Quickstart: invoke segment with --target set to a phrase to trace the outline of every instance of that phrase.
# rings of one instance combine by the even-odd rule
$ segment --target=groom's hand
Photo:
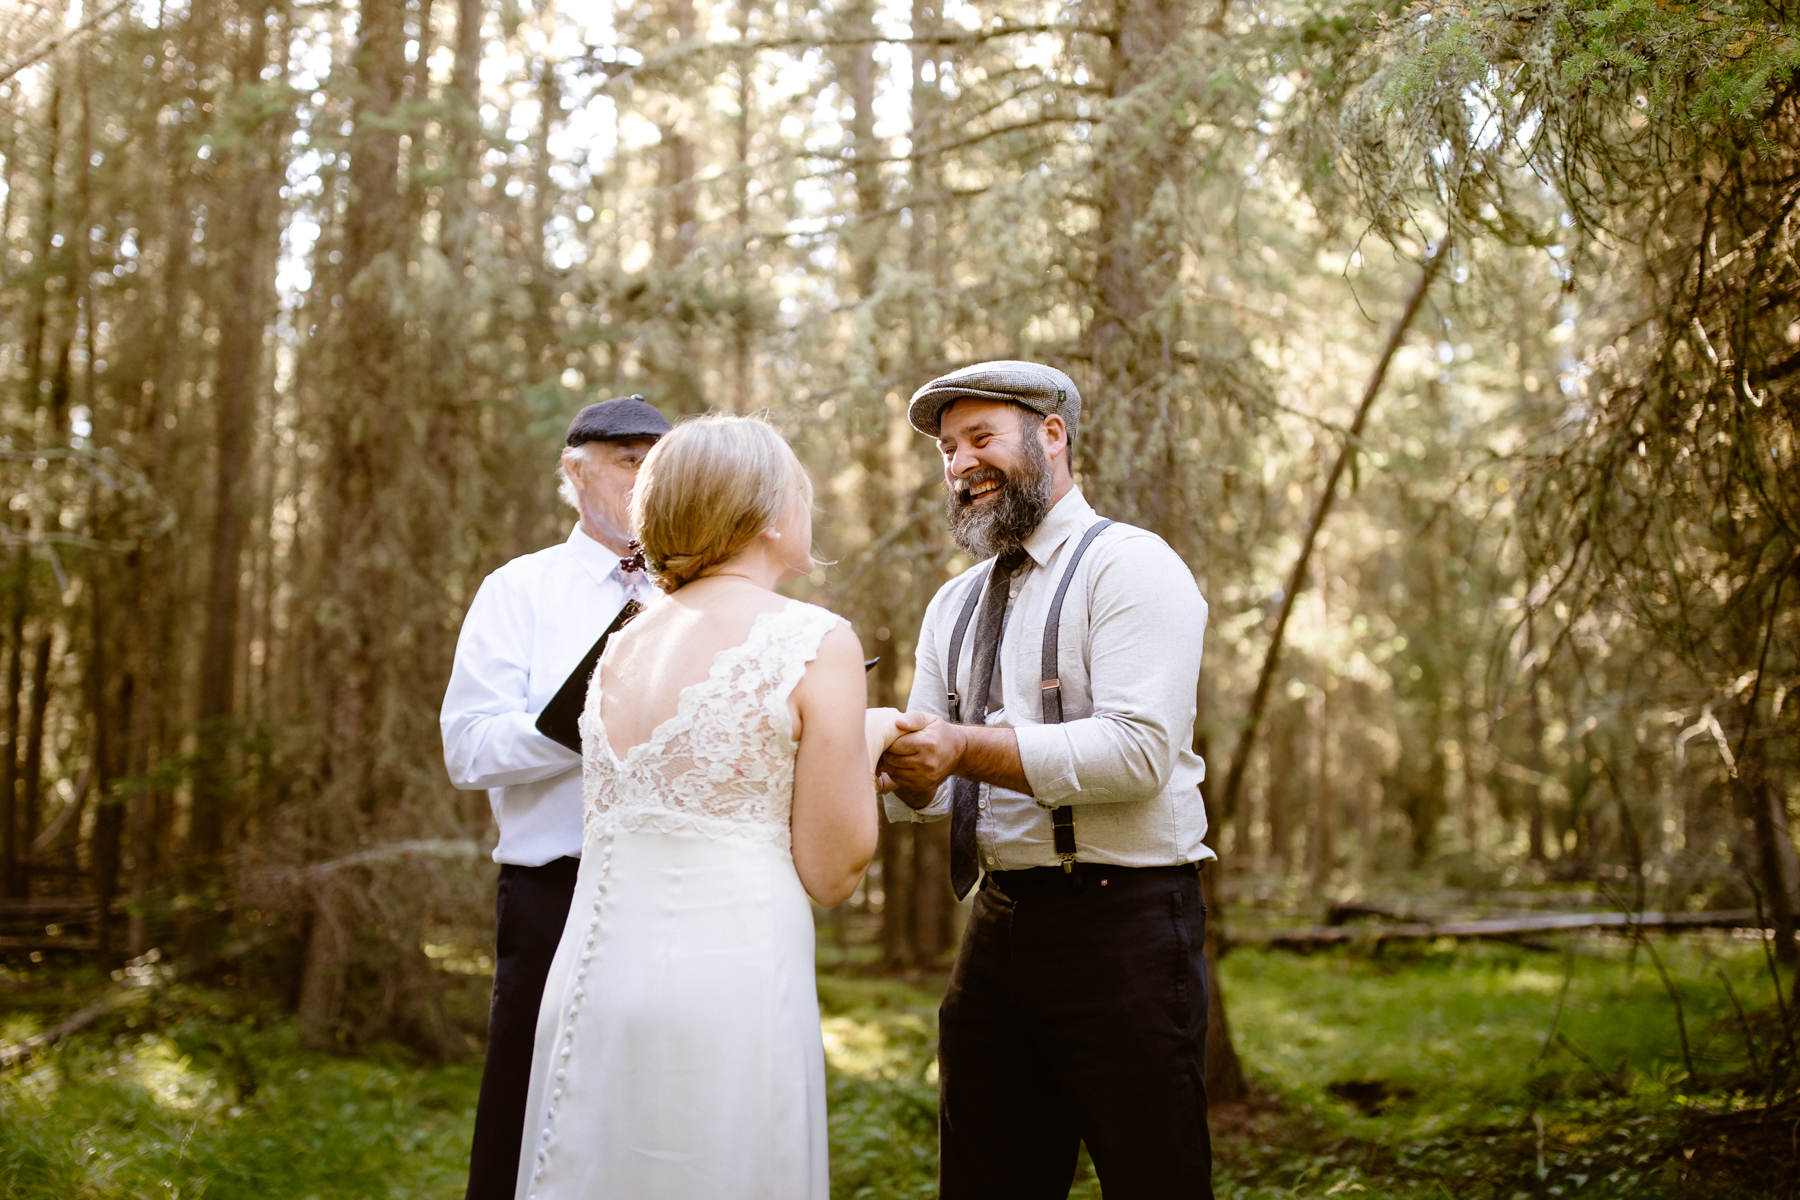
[[[955,772],[963,741],[961,727],[924,712],[907,712],[897,719],[901,734],[879,760],[882,790],[894,790],[903,802],[915,809],[923,808],[931,802],[940,783]]]

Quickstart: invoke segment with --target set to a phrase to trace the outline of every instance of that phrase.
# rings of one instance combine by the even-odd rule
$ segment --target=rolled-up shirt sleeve
[[[1207,607],[1188,568],[1160,539],[1139,534],[1094,569],[1087,644],[1091,714],[1058,725],[1015,723],[1020,761],[1036,802],[1042,807],[1101,804],[1151,799],[1167,786],[1177,758],[1191,740]]]
[[[927,712],[941,719],[949,719],[938,628],[939,612],[953,586],[945,585],[929,604],[922,622],[915,657],[915,672],[907,706],[908,712]],[[939,785],[931,803],[921,809],[912,809],[891,792],[883,795],[883,805],[888,820],[895,822],[926,822],[942,819],[950,813],[952,781],[948,779]]]
[[[454,787],[465,789],[489,789],[546,779],[578,767],[581,758],[577,754],[537,731],[530,705],[530,673],[533,615],[528,595],[497,573],[483,582],[465,618],[440,715],[445,764]]]

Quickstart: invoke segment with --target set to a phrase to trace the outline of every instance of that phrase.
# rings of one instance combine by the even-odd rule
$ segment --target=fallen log
[[[1513,939],[1548,933],[1573,931],[1651,929],[1681,931],[1698,929],[1773,928],[1753,910],[1729,910],[1712,912],[1631,914],[1614,912],[1576,913],[1434,922],[1421,921],[1357,928],[1329,926],[1290,930],[1233,932],[1230,939],[1234,945],[1256,945],[1301,950],[1342,943],[1379,944],[1390,941],[1414,941],[1441,938],[1466,939]]]
[[[98,939],[93,937],[53,936],[46,934],[0,934],[0,953],[18,952],[49,951],[87,955],[97,954],[99,949]]]
[[[1338,927],[1358,919],[1375,919],[1405,923],[1418,921],[1419,917],[1415,911],[1390,907],[1372,902],[1358,901],[1337,901],[1328,906],[1325,919],[1327,926]]]
[[[63,897],[45,897],[0,899],[0,918],[18,917],[27,919],[52,917],[70,913],[89,916],[98,912],[99,901],[93,896],[67,896]]]

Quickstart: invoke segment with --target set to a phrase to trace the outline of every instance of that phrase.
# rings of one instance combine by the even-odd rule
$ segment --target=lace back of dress
[[[784,607],[758,614],[744,642],[720,652],[706,678],[683,691],[675,713],[620,761],[613,756],[597,716],[600,688],[592,687],[582,720],[587,839],[606,826],[694,832],[717,837],[743,837],[788,844],[795,749],[787,706],[789,697],[836,617],[825,610],[792,601]]]

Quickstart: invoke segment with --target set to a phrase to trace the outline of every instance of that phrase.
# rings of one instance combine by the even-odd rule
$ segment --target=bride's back
[[[600,717],[607,741],[615,757],[623,759],[677,713],[684,692],[708,678],[719,653],[745,643],[757,616],[787,604],[778,594],[732,577],[712,576],[691,583],[652,607],[613,637],[600,667]],[[787,700],[791,717],[798,717],[792,697]]]
[[[713,415],[681,422],[648,454],[635,486],[631,516],[648,565],[668,595],[611,639],[590,692],[585,754],[593,796],[628,789],[666,806],[693,803],[692,791],[746,796],[761,779],[764,802],[749,806],[791,835],[792,864],[807,892],[821,904],[834,905],[851,894],[874,849],[876,800],[863,727],[866,696],[861,647],[849,625],[825,610],[781,598],[775,587],[812,572],[811,485],[792,450],[771,426],[752,418]],[[717,686],[706,686],[717,662],[726,668]],[[682,720],[684,695],[694,695],[691,718]]]

